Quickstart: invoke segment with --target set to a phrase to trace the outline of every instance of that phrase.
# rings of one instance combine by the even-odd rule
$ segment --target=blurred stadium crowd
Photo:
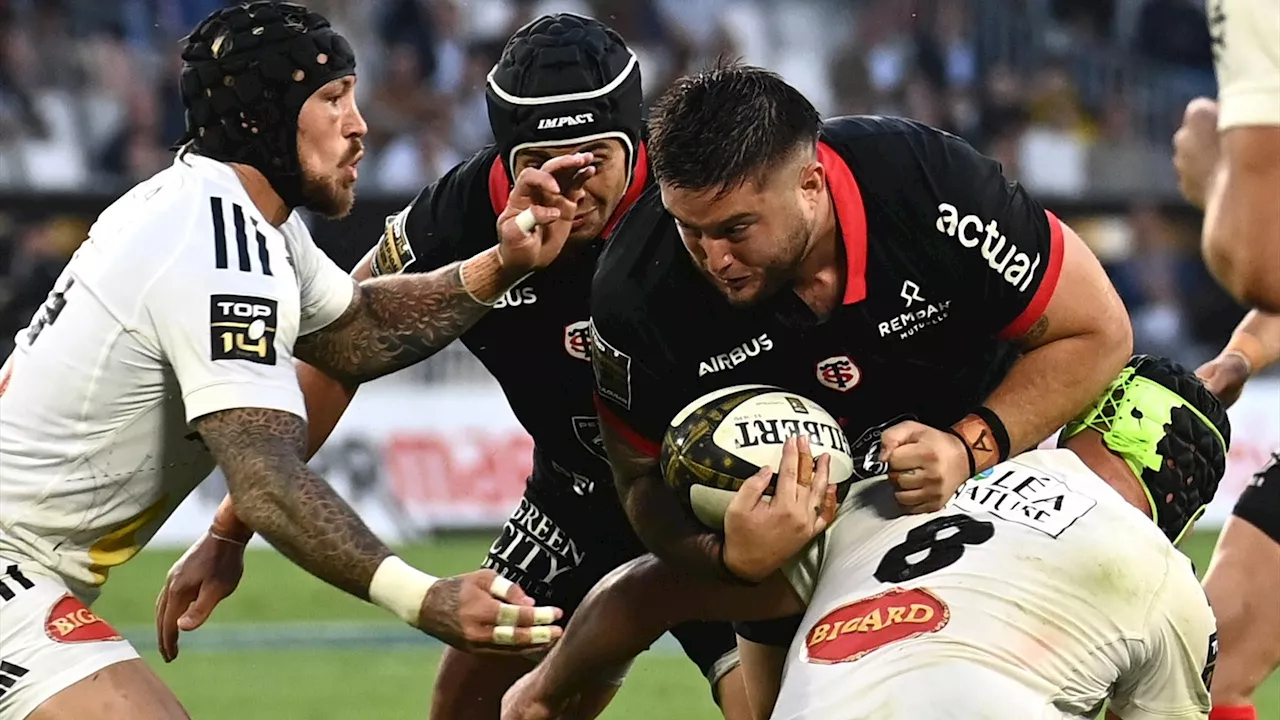
[[[774,69],[802,90],[827,114],[872,113],[904,115],[953,131],[1003,162],[1008,175],[1023,182],[1082,234],[1103,260],[1133,313],[1139,349],[1195,363],[1214,353],[1243,312],[1213,284],[1197,256],[1199,218],[1179,201],[1170,162],[1170,139],[1187,99],[1215,93],[1210,37],[1201,0],[303,0],[332,19],[358,50],[360,70],[359,98],[370,128],[361,181],[361,202],[380,197],[402,202],[489,140],[483,80],[513,30],[540,13],[566,10],[602,17],[623,34],[641,57],[647,97],[653,98],[675,77],[727,54]],[[26,324],[95,215],[117,193],[171,163],[170,144],[182,134],[183,120],[176,86],[181,35],[226,0],[0,0],[0,357],[8,354],[10,337]]]

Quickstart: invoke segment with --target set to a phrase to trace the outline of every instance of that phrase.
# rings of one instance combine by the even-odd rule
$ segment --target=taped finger
[[[515,221],[518,227],[526,234],[531,233],[538,223],[532,208],[527,208],[516,216]]]
[[[559,619],[559,609],[552,607],[539,606],[534,609],[533,625],[538,626],[543,626],[550,625]]]
[[[516,628],[509,625],[503,625],[493,627],[493,643],[497,645],[514,645]]]
[[[493,580],[489,589],[490,594],[495,597],[504,600],[508,599],[508,594],[514,585],[513,582],[498,574]]]
[[[513,626],[519,624],[520,611],[520,607],[502,602],[499,607],[495,624],[497,626]]]
[[[493,646],[520,647],[547,645],[558,639],[562,634],[562,629],[555,626],[525,627],[502,626],[494,628],[493,637]]]

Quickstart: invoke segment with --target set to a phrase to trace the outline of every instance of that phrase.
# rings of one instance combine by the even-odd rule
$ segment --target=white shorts
[[[864,663],[875,664],[883,659],[872,655],[853,663],[817,665],[789,660],[787,670],[771,720],[976,720],[1076,720],[1086,715],[1067,713],[1054,707],[1047,697],[1050,693],[989,667],[954,659],[933,660],[927,653],[904,653],[891,671],[872,666],[860,667]]]
[[[64,689],[110,665],[139,658],[137,651],[113,629],[71,594],[60,579],[24,571],[12,560],[0,557],[0,713],[0,720],[23,720],[40,705]]]

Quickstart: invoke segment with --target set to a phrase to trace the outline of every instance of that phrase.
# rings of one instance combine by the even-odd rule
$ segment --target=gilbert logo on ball
[[[665,433],[660,462],[665,481],[700,522],[714,529],[722,529],[725,511],[742,482],[767,465],[778,470],[785,441],[792,436],[807,436],[815,457],[825,454],[831,455],[830,481],[838,487],[838,496],[842,499],[854,467],[849,442],[837,421],[821,406],[809,399],[773,386],[759,385],[739,385],[714,391],[693,401],[674,417]]]
[[[822,617],[806,634],[802,660],[817,664],[830,664],[854,661],[883,646],[925,634],[939,631],[949,623],[949,607],[941,599],[924,589],[894,588],[881,594],[839,607]]]

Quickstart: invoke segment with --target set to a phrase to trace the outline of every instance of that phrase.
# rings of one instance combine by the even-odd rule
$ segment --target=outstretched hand
[[[592,153],[578,153],[553,158],[538,168],[526,168],[520,172],[510,193],[506,207],[498,218],[499,254],[504,267],[523,273],[532,272],[547,266],[560,254],[570,234],[578,201],[586,194],[582,186],[595,174],[594,159]]]

